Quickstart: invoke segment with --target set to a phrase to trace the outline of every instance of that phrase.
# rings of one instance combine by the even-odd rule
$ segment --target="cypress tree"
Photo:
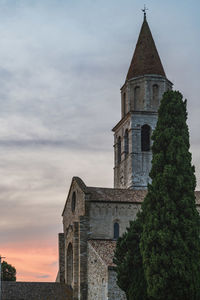
[[[146,285],[146,281],[144,276],[144,272],[142,263],[142,259],[139,246],[142,229],[142,215],[143,214],[139,213],[136,220],[130,222],[130,226],[127,230],[123,235],[123,236],[118,239],[114,258],[114,262],[116,265],[117,279],[117,283],[120,288],[126,293],[127,300],[146,300],[147,298]]]
[[[140,242],[140,248],[143,262],[144,272],[147,284],[147,292],[150,299],[163,300],[195,300],[200,299],[200,241],[199,237],[200,231],[200,219],[196,209],[194,192],[196,184],[194,172],[194,168],[191,164],[191,155],[189,151],[189,136],[188,127],[186,123],[187,116],[186,107],[186,101],[183,101],[182,96],[179,92],[170,91],[165,93],[161,102],[158,114],[158,120],[156,128],[152,136],[154,142],[152,148],[153,157],[150,175],[152,182],[148,187],[148,193],[143,203],[142,208],[144,218],[143,229]]]

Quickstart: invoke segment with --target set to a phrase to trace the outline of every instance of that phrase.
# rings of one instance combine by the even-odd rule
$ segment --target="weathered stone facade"
[[[125,203],[99,202],[92,202],[90,205],[90,239],[113,239],[114,235],[114,224],[116,221],[119,225],[119,234],[121,235],[126,229],[129,225],[129,221],[136,217],[139,208],[138,204],[129,203],[123,202]]]
[[[3,281],[2,284],[2,300],[73,300],[72,291],[66,284],[55,283],[33,282],[15,282]]]
[[[120,288],[118,286],[116,280],[117,275],[113,267],[109,267],[108,270],[108,298],[106,299],[117,300],[126,300],[126,296],[124,292],[122,292]]]
[[[112,258],[113,256],[113,251],[111,246],[111,253],[105,248],[107,248],[104,244],[105,255],[100,255],[98,248],[94,247],[89,241],[88,248],[89,248],[88,255],[88,299],[90,300],[94,299],[101,300],[108,300],[106,299],[114,300],[118,299],[119,300],[126,300],[126,296],[116,284],[116,273],[113,268]],[[101,242],[105,242],[100,240],[100,247],[102,247]],[[98,243],[97,239],[94,243]],[[109,256],[110,253],[110,258],[104,256]],[[109,245],[109,241],[105,241],[108,243]]]
[[[92,245],[88,244],[88,299],[95,299],[99,300],[106,299],[107,291],[108,274],[108,270],[107,266],[99,256],[96,252]]]
[[[95,246],[100,251],[98,245],[102,245],[102,249],[110,251],[109,246],[114,239],[114,226],[118,223],[119,230],[118,234],[122,234],[129,225],[129,221],[135,217],[140,207],[141,202],[147,191],[139,191],[119,189],[87,187],[79,177],[73,177],[72,182],[63,213],[63,228],[64,234],[59,234],[59,272],[57,278],[58,281],[68,283],[73,289],[73,299],[91,300],[95,291],[92,287],[95,280],[97,285],[96,292],[99,296],[99,280],[104,279],[103,284],[107,287],[106,294],[108,298],[108,282],[109,277],[108,268],[112,263],[114,249],[113,247],[110,262],[96,268],[92,262],[92,257],[100,254],[94,248],[92,241],[96,241]],[[124,295],[118,287],[118,293]],[[91,275],[95,268],[97,273]],[[99,264],[103,260],[98,257]],[[104,277],[100,279],[100,275],[104,273]]]

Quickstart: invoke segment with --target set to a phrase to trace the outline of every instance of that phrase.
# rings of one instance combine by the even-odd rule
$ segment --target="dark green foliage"
[[[142,228],[142,215],[138,213],[138,218],[134,221],[130,221],[130,226],[120,239],[118,239],[115,253],[114,262],[116,264],[117,278],[117,283],[121,289],[125,291],[128,300],[143,300],[147,299],[146,292],[146,282],[144,277],[144,273],[142,263],[142,258],[140,252],[139,245]]]
[[[16,269],[11,265],[4,261],[2,263],[2,281],[16,281]]]
[[[198,213],[196,209],[194,191],[196,183],[194,172],[194,168],[191,164],[191,155],[189,151],[189,137],[188,128],[186,122],[187,117],[186,104],[182,99],[182,95],[178,92],[171,91],[164,94],[159,110],[157,125],[152,138],[154,142],[152,149],[153,154],[151,175],[152,181],[148,188],[148,193],[143,204],[144,225],[141,237],[140,247],[143,260],[144,271],[147,283],[147,292],[150,299],[163,300],[187,300],[200,299],[200,243],[199,234],[200,222]]]

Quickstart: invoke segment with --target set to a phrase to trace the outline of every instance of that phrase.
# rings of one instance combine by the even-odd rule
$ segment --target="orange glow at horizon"
[[[48,245],[43,245],[39,246],[33,245],[26,245],[25,243],[20,245],[12,244],[8,245],[10,246],[5,246],[1,247],[0,252],[1,250],[1,255],[7,258],[3,259],[16,268],[17,274],[17,281],[23,281],[46,282],[51,282],[51,281],[55,282],[58,270],[58,262],[57,244],[53,247]]]

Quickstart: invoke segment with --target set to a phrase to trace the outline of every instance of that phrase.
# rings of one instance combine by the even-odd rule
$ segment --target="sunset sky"
[[[54,281],[57,274],[57,234],[62,231],[62,212],[72,176],[80,176],[87,185],[113,187],[113,136],[111,130],[120,118],[120,88],[124,82],[143,19],[141,9],[144,3],[138,0],[5,0],[0,0],[0,254],[17,269],[17,281]],[[170,0],[166,1],[156,0],[148,0],[144,2],[148,8],[147,18],[168,79],[174,83],[174,89],[179,89],[188,100],[188,119],[191,147],[198,183],[200,189],[200,39],[200,0]]]

